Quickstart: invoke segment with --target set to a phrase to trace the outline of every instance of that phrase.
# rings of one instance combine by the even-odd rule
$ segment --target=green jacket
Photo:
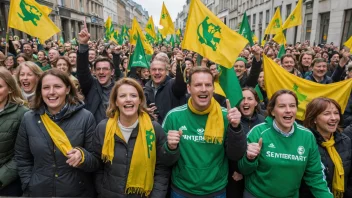
[[[12,103],[8,103],[5,108],[0,114],[0,181],[2,185],[0,189],[6,186],[12,182],[18,177],[16,164],[13,158],[14,156],[14,148],[18,130],[22,119],[25,112],[29,111],[26,107]]]
[[[274,128],[273,122],[273,118],[267,117],[264,123],[257,125],[248,133],[247,138],[248,143],[258,142],[261,137],[263,141],[260,155],[253,161],[249,161],[245,154],[238,164],[239,170],[245,177],[245,186],[246,190],[256,197],[268,198],[277,197],[298,197],[302,178],[303,178],[309,187],[313,195],[320,198],[332,198],[333,196],[330,192],[327,186],[318,149],[315,138],[311,131],[296,123],[294,123],[293,135],[286,137]]]

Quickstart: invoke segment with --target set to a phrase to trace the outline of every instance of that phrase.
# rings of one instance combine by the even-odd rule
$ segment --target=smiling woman
[[[333,193],[335,197],[352,197],[351,170],[351,161],[352,157],[351,148],[352,144],[350,138],[341,132],[338,128],[343,123],[340,105],[335,101],[328,98],[321,97],[312,100],[307,106],[306,113],[306,117],[303,124],[312,131],[315,137],[321,157],[321,161],[325,168],[325,173],[328,186]],[[300,196],[306,198],[314,197],[308,190],[306,185],[303,185],[301,189]]]
[[[248,142],[247,153],[238,163],[240,173],[245,176],[245,187],[244,198],[253,197],[298,197],[299,189],[302,179],[308,185],[310,190],[315,197],[333,197],[328,189],[324,177],[317,145],[314,137],[310,131],[295,122],[298,102],[294,92],[287,90],[278,90],[271,98],[268,105],[268,116],[263,123],[256,126],[248,133],[247,140]]]
[[[35,93],[35,89],[37,85],[39,79],[43,72],[42,71],[36,64],[30,61],[25,61],[19,65],[17,75],[16,74],[17,82],[22,90],[22,94],[25,99],[26,100],[30,102],[32,100]]]
[[[99,165],[97,161],[90,153],[93,132],[95,127],[95,121],[93,115],[88,111],[83,108],[84,104],[79,96],[73,84],[65,73],[57,69],[52,69],[47,71],[39,78],[35,93],[35,98],[32,106],[33,110],[25,114],[19,130],[15,148],[15,157],[17,164],[19,173],[22,183],[22,188],[26,196],[37,197],[94,197],[95,191],[91,175],[89,172],[95,171]]]

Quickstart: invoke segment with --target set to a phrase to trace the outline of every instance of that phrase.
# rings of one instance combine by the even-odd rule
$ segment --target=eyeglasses
[[[97,72],[101,71],[106,72],[110,70],[110,68],[105,67],[103,68],[95,68],[96,73]]]
[[[151,71],[154,72],[158,71],[159,72],[164,72],[165,70],[166,69],[158,68],[152,68]]]

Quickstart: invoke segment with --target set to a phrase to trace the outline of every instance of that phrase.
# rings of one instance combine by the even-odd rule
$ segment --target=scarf
[[[211,99],[211,103],[209,107],[205,110],[203,111],[199,111],[194,108],[191,101],[191,98],[189,98],[188,103],[190,110],[194,113],[198,115],[204,115],[209,114],[208,117],[205,128],[204,136],[204,140],[209,143],[217,143],[222,144],[223,140],[224,129],[224,125],[222,112],[220,104],[216,102],[214,98]]]
[[[345,189],[344,186],[344,171],[343,164],[341,158],[336,150],[334,146],[335,142],[333,134],[330,139],[330,140],[324,142],[323,141],[321,145],[326,148],[327,151],[329,155],[335,166],[334,171],[332,186],[332,190],[335,198],[342,198]]]
[[[138,133],[134,148],[129,171],[128,175],[127,182],[125,189],[125,193],[130,194],[145,194],[147,197],[151,192],[153,188],[154,179],[154,175],[156,160],[156,155],[155,134],[153,126],[150,118],[148,114],[144,112],[139,114],[139,126]],[[106,125],[104,141],[102,148],[102,160],[105,162],[112,162],[114,155],[115,140],[114,137],[115,134],[120,138],[125,141],[125,140],[118,125],[119,116],[119,112],[116,112],[114,118],[109,118]]]
[[[63,130],[53,121],[50,118],[45,112],[43,115],[40,115],[42,121],[49,135],[58,149],[66,156],[67,156],[67,152],[71,150],[72,148],[71,144],[68,138]],[[82,158],[83,160],[83,155]]]

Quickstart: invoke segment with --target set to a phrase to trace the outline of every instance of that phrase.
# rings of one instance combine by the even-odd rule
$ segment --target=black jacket
[[[240,84],[240,85],[242,88],[245,87],[250,87],[254,88],[257,84],[258,78],[259,77],[262,63],[262,60],[258,61],[257,62],[255,58],[253,58],[252,65],[249,75],[248,76],[246,72],[240,80],[239,78]]]
[[[99,123],[95,131],[95,136],[93,144],[94,154],[99,161],[102,168],[96,173],[96,186],[99,196],[99,197],[114,198],[138,198],[145,197],[137,194],[125,194],[125,189],[135,144],[138,133],[139,125],[133,130],[128,143],[125,142],[117,136],[115,136],[115,144],[114,151],[115,155],[113,159],[112,163],[103,163],[101,159],[102,148],[104,141],[107,119],[106,119]],[[160,163],[161,148],[166,141],[166,136],[160,125],[156,122],[152,122],[154,128],[156,139],[156,163],[154,177],[154,184],[153,189],[150,195],[151,198],[164,198],[166,195],[169,181],[170,171],[168,167],[164,166]]]
[[[14,158],[14,151],[15,143],[19,127],[24,114],[24,113],[28,111],[26,107],[12,103],[8,103],[5,107],[3,111],[0,112],[0,182],[3,184],[0,186],[0,190],[14,181],[18,178],[18,174],[16,168],[16,164]]]
[[[232,176],[236,170],[237,173],[241,173],[240,172],[237,165],[237,161],[235,161],[229,160],[229,166],[228,183],[226,193],[227,193],[227,197],[231,198],[234,197],[243,197],[244,187],[244,176],[242,180],[236,181],[232,178]],[[260,114],[254,113],[252,117],[252,118],[241,117],[241,125],[243,129],[243,132],[247,135],[250,130],[255,126],[264,122],[265,118]]]
[[[343,115],[343,119],[344,123],[343,124],[343,128],[344,128],[352,124],[352,91],[348,100],[347,107],[346,105],[345,111]]]
[[[89,68],[88,51],[88,45],[80,45],[80,48],[77,53],[77,78],[80,84],[82,92],[85,97],[85,108],[93,114],[95,119],[97,123],[106,118],[105,111],[107,107],[103,105],[103,90],[102,86],[97,79],[92,76]],[[119,69],[120,55],[113,54],[115,73],[115,80],[119,79],[121,73]],[[113,86],[110,86],[110,91]]]
[[[61,120],[56,122],[66,134],[71,143],[72,147],[80,147],[84,154],[84,166],[80,166],[76,168],[70,166],[66,163],[67,157],[56,147],[41,120],[40,115],[45,113],[44,107],[35,111],[30,111],[25,114],[19,129],[15,147],[15,157],[19,174],[22,184],[22,188],[26,196],[37,197],[95,197],[95,190],[91,173],[87,172],[95,171],[98,167],[98,163],[92,163],[93,156],[88,151],[90,152],[93,133],[96,125],[93,115],[88,111],[83,108],[83,104],[80,105],[70,105]]]
[[[147,105],[154,102],[156,106],[159,113],[158,116],[158,121],[161,125],[167,113],[172,109],[178,106],[185,104],[187,86],[183,79],[183,77],[180,66],[177,64],[176,73],[176,78],[172,79],[167,75],[165,81],[159,86],[154,97],[154,89],[152,86],[152,80],[147,82],[144,89],[144,93],[147,101]]]
[[[352,149],[351,151],[352,146],[351,139],[343,133],[335,132],[334,135],[335,143],[335,147],[340,156],[343,163],[344,173],[345,190],[344,197],[352,197],[352,176],[351,169]],[[313,133],[317,141],[319,152],[321,157],[321,161],[325,168],[324,171],[328,185],[331,192],[332,190],[332,184],[334,173],[334,165],[327,151],[321,144],[324,140],[322,136],[314,129],[310,129]],[[300,197],[307,198],[314,197],[303,180],[300,191]]]

